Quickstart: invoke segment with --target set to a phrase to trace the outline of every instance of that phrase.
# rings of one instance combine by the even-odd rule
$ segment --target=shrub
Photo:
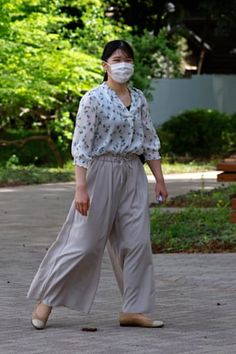
[[[235,149],[236,135],[236,115],[231,116],[214,110],[206,109],[193,109],[195,110],[186,111],[179,115],[173,117],[168,121],[164,123],[158,131],[162,144],[162,154],[172,156],[189,156],[193,158],[209,158],[215,156],[221,156],[230,153]]]
[[[31,164],[39,166],[45,165],[50,166],[57,166],[58,162],[47,141],[39,138],[38,140],[32,140],[26,141],[23,145],[16,142],[33,137],[40,136],[47,137],[47,132],[43,130],[34,131],[32,130],[16,130],[10,129],[0,133],[0,140],[9,142],[5,144],[3,142],[0,146],[0,166],[10,167],[13,165],[27,165]],[[69,155],[68,151],[63,151],[58,141],[58,136],[52,138],[55,143],[55,147],[63,160],[69,159],[68,155]],[[10,143],[14,141],[16,143]]]

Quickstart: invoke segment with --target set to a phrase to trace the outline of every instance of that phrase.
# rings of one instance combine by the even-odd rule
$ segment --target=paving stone
[[[1,315],[0,328],[0,354],[59,354],[75,354],[79,353],[96,354],[152,353],[159,354],[236,354],[236,279],[235,274],[236,254],[162,254],[153,256],[157,289],[156,306],[156,317],[165,321],[165,328],[159,329],[125,328],[119,326],[117,320],[121,305],[121,298],[113,275],[108,257],[104,256],[100,285],[91,313],[87,316],[65,308],[55,308],[45,331],[37,331],[31,326],[30,321],[33,302],[26,299],[26,294],[31,281],[48,247],[54,240],[64,220],[75,191],[73,183],[65,183],[0,189],[0,287],[1,291],[0,302]],[[188,186],[187,182],[179,181],[172,182],[172,191],[177,194],[184,185],[184,194]],[[84,332],[80,329],[85,326],[98,328],[97,332]],[[208,188],[212,188],[214,180],[210,180]]]

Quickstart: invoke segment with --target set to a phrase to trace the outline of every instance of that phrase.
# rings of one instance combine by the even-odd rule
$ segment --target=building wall
[[[227,113],[236,113],[236,75],[196,75],[191,78],[175,79],[166,78],[153,80],[152,84],[153,90],[152,92],[153,100],[149,102],[150,111],[154,125],[158,126],[165,122],[172,116],[179,114],[184,111],[195,108],[204,108],[215,109]]]

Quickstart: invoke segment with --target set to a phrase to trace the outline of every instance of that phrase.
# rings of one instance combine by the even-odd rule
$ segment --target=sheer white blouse
[[[99,86],[86,93],[81,99],[77,115],[71,150],[75,165],[81,166],[87,168],[89,167],[91,161],[98,156],[108,153],[117,154],[144,154],[145,160],[155,160],[160,159],[159,148],[160,150],[160,142],[155,129],[152,123],[146,99],[140,90],[133,88],[129,88],[131,96],[131,104],[130,109],[127,109],[114,90],[112,90],[105,82]]]

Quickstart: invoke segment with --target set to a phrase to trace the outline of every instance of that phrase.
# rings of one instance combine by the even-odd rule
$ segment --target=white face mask
[[[107,64],[110,66],[111,72],[109,73],[112,79],[118,83],[125,83],[130,79],[133,74],[134,70],[134,66],[132,63],[120,62],[121,63],[111,64]]]

